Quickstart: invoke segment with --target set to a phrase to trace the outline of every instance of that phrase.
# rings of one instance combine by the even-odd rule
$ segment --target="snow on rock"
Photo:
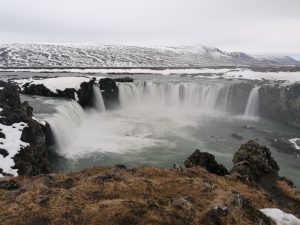
[[[4,154],[0,154],[0,168],[3,170],[2,173],[9,174],[16,176],[18,175],[17,170],[18,169],[12,169],[12,168],[15,164],[13,158],[21,149],[27,146],[29,146],[29,144],[21,141],[22,132],[24,128],[28,126],[26,123],[22,122],[18,123],[14,123],[14,124],[10,126],[6,126],[2,124],[0,124],[0,128],[1,132],[6,136],[4,138],[0,138],[0,147],[3,151],[7,152],[8,155]],[[2,177],[2,175],[0,172],[0,177]]]
[[[267,208],[259,210],[267,216],[271,218],[276,224],[277,225],[300,225],[300,220],[293,215],[288,213],[286,213],[279,209],[275,208]]]
[[[33,116],[32,115],[32,119],[36,121],[44,126],[46,125],[46,121],[44,121],[40,120]]]
[[[84,82],[88,82],[92,79],[88,77],[55,77],[55,78],[35,79],[31,78],[29,79],[19,79],[13,80],[13,83],[17,84],[22,90],[25,84],[33,84],[37,85],[41,84],[43,85],[53,93],[57,93],[57,89],[62,91],[68,88],[73,88],[77,91],[80,87],[80,84]]]

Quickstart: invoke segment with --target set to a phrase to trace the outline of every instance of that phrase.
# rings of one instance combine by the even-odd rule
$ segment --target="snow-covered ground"
[[[279,209],[275,208],[267,208],[259,210],[267,216],[271,218],[276,224],[277,225],[300,225],[300,220],[293,215],[288,213],[286,213]]]
[[[0,124],[0,128],[1,132],[5,135],[5,138],[0,138],[0,148],[6,150],[6,151],[8,155],[6,156],[0,154],[0,167],[3,171],[3,173],[11,174],[15,176],[17,176],[17,170],[12,168],[15,164],[13,158],[21,149],[29,145],[30,144],[20,141],[23,129],[28,126],[27,125],[26,123],[20,122],[22,123],[16,123],[10,126],[6,126],[2,124]],[[1,173],[0,177],[2,177]]]
[[[77,77],[73,76],[75,77],[57,77],[53,78],[37,79],[30,78],[28,79],[17,79],[12,81],[12,82],[17,84],[21,89],[27,84],[33,84],[37,85],[42,84],[53,93],[57,93],[57,89],[58,90],[62,91],[68,88],[74,88],[75,90],[79,90],[80,88],[81,83],[85,82],[89,82],[92,78],[93,77]]]

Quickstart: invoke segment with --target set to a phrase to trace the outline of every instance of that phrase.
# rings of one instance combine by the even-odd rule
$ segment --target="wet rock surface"
[[[21,147],[19,152],[12,157],[15,163],[13,169],[17,169],[19,175],[35,175],[48,172],[48,161],[46,147],[46,137],[44,131],[45,127],[34,119],[33,118],[32,109],[27,102],[21,102],[19,96],[17,89],[14,85],[1,81],[0,82],[0,108],[3,109],[0,113],[0,122],[2,125],[14,127],[13,124],[22,122],[24,123],[21,137],[21,141],[30,144],[25,147]],[[1,157],[3,156],[10,157],[10,149],[1,149]],[[4,173],[0,165],[2,175],[10,175]]]
[[[260,115],[263,117],[283,122],[295,127],[300,128],[300,84],[296,83],[291,85],[286,86],[276,85],[270,86],[272,85],[266,85],[262,86],[259,90],[260,102]]]
[[[199,166],[204,168],[208,171],[215,174],[222,176],[229,174],[228,170],[226,169],[224,165],[216,163],[215,156],[206,152],[199,152],[201,151],[197,149],[192,155],[188,157],[184,164],[186,168],[190,168],[195,166]]]

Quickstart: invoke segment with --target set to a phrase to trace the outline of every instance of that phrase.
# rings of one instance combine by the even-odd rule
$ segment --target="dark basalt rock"
[[[88,82],[84,82],[80,85],[80,89],[78,91],[78,102],[82,107],[87,108],[87,107],[89,108],[93,107],[94,103],[93,102],[94,96],[93,91],[93,87],[95,84],[95,79],[92,79],[92,80]],[[74,95],[73,96],[74,98]]]
[[[259,89],[260,103],[260,115],[266,118],[287,123],[292,126],[299,128],[300,126],[300,83],[296,83],[288,86],[273,85],[275,86],[266,86],[268,85],[263,86]]]
[[[226,169],[224,165],[220,164],[218,164],[215,160],[215,156],[206,152],[199,152],[201,151],[197,149],[192,155],[188,157],[186,161],[184,163],[185,167],[188,168],[195,166],[199,166],[204,168],[208,171],[215,174],[222,176],[229,174],[228,170]]]
[[[234,155],[233,161],[234,165],[231,171],[232,174],[237,173],[241,175],[249,178],[249,180],[255,181],[259,181],[262,177],[270,175],[278,176],[279,167],[276,161],[272,158],[270,150],[265,146],[260,145],[253,140],[251,140],[245,144],[241,145],[238,151]]]
[[[2,157],[5,158],[9,155],[7,151],[4,149],[0,148],[0,155],[4,156]]]
[[[109,109],[114,109],[118,107],[119,107],[119,89],[115,81],[109,78],[102,78],[104,79],[100,79],[99,84],[102,94],[104,103],[106,108]]]
[[[113,79],[114,81],[119,82],[132,82],[135,80],[133,78],[129,77],[120,77],[122,78],[117,78]]]
[[[5,138],[5,134],[0,131],[0,138],[6,139]]]
[[[18,92],[17,87],[4,81],[0,81],[0,87],[4,87],[0,92],[0,108],[4,109],[0,113],[0,123],[9,126],[13,125],[15,123],[25,122],[27,126],[23,128],[21,140],[29,144],[30,145],[22,149],[13,157],[15,164],[14,168],[18,170],[18,175],[36,175],[48,172],[48,160],[46,148],[46,144],[45,127],[33,119],[32,109],[27,102],[21,103]],[[9,149],[3,149],[1,152],[9,157]],[[5,174],[1,168],[2,175],[8,175],[10,174]]]

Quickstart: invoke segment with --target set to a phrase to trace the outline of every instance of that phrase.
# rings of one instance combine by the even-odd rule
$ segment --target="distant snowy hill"
[[[132,46],[108,45],[86,44],[82,45],[70,44],[0,44],[0,66],[3,67],[186,67],[209,66],[228,66],[279,65],[300,65],[299,62],[287,56],[281,57],[259,56],[253,56],[240,52],[226,52],[216,48],[199,45],[194,46],[172,47],[140,47]]]

